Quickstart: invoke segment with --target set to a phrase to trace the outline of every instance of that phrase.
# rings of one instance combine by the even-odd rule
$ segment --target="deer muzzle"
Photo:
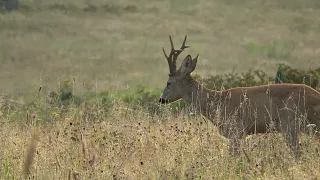
[[[159,103],[164,104],[170,103],[169,102],[169,100],[161,98],[159,99]]]

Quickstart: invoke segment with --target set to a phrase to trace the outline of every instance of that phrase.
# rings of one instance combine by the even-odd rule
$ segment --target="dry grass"
[[[31,179],[173,179],[317,179],[320,175],[319,167],[320,163],[319,153],[320,143],[312,138],[304,136],[303,140],[303,157],[299,162],[295,162],[281,135],[276,133],[264,135],[250,136],[242,146],[244,152],[238,157],[228,156],[228,144],[227,140],[218,135],[215,127],[209,122],[204,121],[200,118],[189,117],[182,114],[176,117],[169,115],[165,117],[152,119],[140,111],[126,112],[117,110],[117,106],[106,118],[96,119],[84,118],[78,113],[71,113],[64,118],[49,126],[39,125],[28,125],[24,127],[5,123],[1,127],[0,135],[2,144],[0,149],[1,153],[0,160],[2,164],[1,179],[21,179],[25,171],[25,157],[30,157],[34,153],[33,163],[28,164]],[[31,144],[38,140],[37,146],[30,144],[31,135],[39,128],[37,133],[38,139],[33,138]],[[34,152],[29,151],[32,147]]]
[[[245,0],[237,2],[230,0],[205,0],[193,1],[189,0],[139,1],[119,0],[115,1],[55,0],[49,1],[23,0],[20,12],[0,14],[0,76],[1,92],[22,95],[37,91],[41,84],[44,91],[54,88],[61,79],[75,77],[77,93],[94,89],[98,91],[115,86],[122,88],[143,83],[153,87],[163,87],[169,71],[161,50],[161,46],[167,46],[168,34],[172,34],[175,42],[180,41],[187,33],[189,45],[193,48],[187,51],[193,54],[201,53],[196,72],[202,74],[214,74],[229,71],[236,65],[238,71],[244,71],[252,67],[262,68],[273,75],[279,62],[289,63],[292,67],[308,68],[311,58],[314,64],[319,64],[320,49],[320,5],[318,0],[299,0],[281,1]],[[70,113],[60,118],[50,119],[50,125],[24,123],[24,118],[16,120],[0,117],[0,137],[1,141],[0,154],[0,179],[22,179],[28,173],[32,179],[292,179],[316,179],[320,177],[320,159],[319,152],[320,142],[306,136],[303,139],[303,156],[301,161],[295,162],[281,136],[277,134],[260,135],[249,138],[243,146],[244,152],[238,157],[232,157],[227,154],[228,145],[226,140],[218,135],[215,127],[200,118],[188,117],[182,114],[177,117],[169,114],[165,117],[152,119],[141,111],[121,111],[117,106],[105,116],[84,118],[76,109],[71,109]]]

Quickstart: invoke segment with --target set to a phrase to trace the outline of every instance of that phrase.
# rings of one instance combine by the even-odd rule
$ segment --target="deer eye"
[[[167,88],[168,87],[172,84],[168,82],[167,84]]]

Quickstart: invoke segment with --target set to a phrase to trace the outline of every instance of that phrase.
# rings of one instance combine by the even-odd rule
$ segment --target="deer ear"
[[[187,55],[183,62],[182,63],[179,69],[179,72],[183,74],[191,74],[195,69],[197,62],[198,56],[198,54],[196,58],[192,59],[191,55]]]

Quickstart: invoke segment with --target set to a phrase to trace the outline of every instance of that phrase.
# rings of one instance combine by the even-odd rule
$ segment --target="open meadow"
[[[21,0],[20,9],[10,13],[0,9],[0,82],[1,86],[0,127],[0,179],[206,179],[320,179],[320,140],[304,133],[301,140],[302,158],[296,162],[280,133],[272,133],[249,136],[242,145],[242,153],[238,156],[229,156],[228,151],[228,141],[218,134],[216,127],[209,121],[201,116],[192,114],[182,101],[166,106],[157,103],[168,78],[169,69],[161,48],[169,49],[169,33],[177,47],[188,34],[187,45],[191,45],[179,58],[178,65],[189,52],[193,56],[201,54],[194,74],[203,77],[234,72],[245,72],[251,69],[261,69],[269,76],[274,76],[280,63],[287,64],[294,68],[305,70],[320,67],[320,0],[240,0],[166,0],[160,1],[98,0],[94,1],[84,0]]]

